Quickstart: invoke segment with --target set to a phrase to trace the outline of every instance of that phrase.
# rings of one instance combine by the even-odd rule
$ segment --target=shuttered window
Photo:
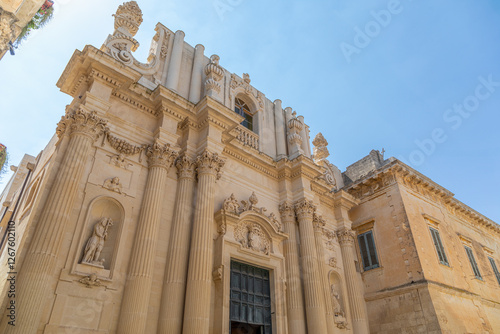
[[[488,259],[490,263],[497,280],[497,281],[500,286],[500,272],[499,272],[494,259],[490,257],[488,257]]]
[[[449,264],[447,258],[440,236],[439,231],[431,227],[429,227],[433,241],[440,263],[449,266]]]
[[[471,248],[467,246],[464,246],[465,249],[471,265],[473,271],[476,278],[482,280],[482,277],[476,262],[473,252]]]
[[[372,231],[368,231],[358,236],[358,240],[364,269],[365,271],[379,267],[379,263],[378,260]]]

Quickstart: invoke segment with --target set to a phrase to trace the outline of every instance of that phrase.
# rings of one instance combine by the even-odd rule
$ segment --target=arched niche
[[[116,199],[109,197],[98,197],[91,202],[88,211],[83,232],[83,237],[79,248],[78,259],[78,264],[91,267],[96,270],[103,269],[107,271],[111,270],[114,266],[118,245],[119,238],[123,224],[124,218],[124,208]],[[104,241],[98,260],[105,259],[101,264],[92,261],[84,261],[85,253],[89,243],[96,242],[96,238],[92,238],[96,230],[96,224],[99,224],[104,217],[112,220],[112,225],[107,227],[107,235]],[[99,227],[100,231],[102,234],[102,227]]]

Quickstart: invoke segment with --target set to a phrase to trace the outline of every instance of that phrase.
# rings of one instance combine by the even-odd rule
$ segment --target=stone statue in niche
[[[97,277],[96,274],[92,274],[79,280],[79,282],[85,285],[86,285],[87,288],[90,288],[96,286],[96,287],[101,286],[101,282],[100,281]]]
[[[340,303],[340,297],[338,293],[335,288],[335,287],[334,283],[329,287],[331,288],[330,292],[333,303],[334,315],[335,317],[334,322],[336,323],[337,327],[342,329],[346,328],[347,324],[347,321],[345,317],[345,313]]]
[[[224,210],[230,213],[238,214],[239,212],[239,205],[238,201],[235,197],[234,194],[230,194],[232,195],[228,198],[224,200],[223,207]]]
[[[85,263],[102,267],[105,259],[99,259],[102,250],[104,246],[104,242],[106,241],[109,227],[113,225],[112,219],[108,218],[101,218],[99,222],[94,225],[93,232],[92,236],[88,240],[85,247],[83,256],[82,263]]]
[[[118,177],[114,177],[104,181],[103,187],[111,191],[117,192],[117,193],[121,194],[122,192],[122,185]]]

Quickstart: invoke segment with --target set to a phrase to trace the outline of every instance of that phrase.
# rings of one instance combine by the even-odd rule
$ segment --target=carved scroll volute
[[[343,229],[345,230],[338,231],[337,234],[338,240],[341,245],[354,244],[355,234],[355,232],[351,230]]]
[[[207,150],[203,150],[205,151],[197,157],[196,162],[197,168],[196,168],[198,175],[209,174],[215,176],[217,181],[221,176],[221,171],[225,164],[225,160],[219,157],[217,153],[212,153]]]
[[[147,148],[146,153],[148,164],[150,168],[155,167],[170,168],[178,154],[177,152],[171,149],[170,144],[161,145],[157,141],[151,145]]]
[[[107,121],[97,116],[95,111],[87,112],[82,109],[77,109],[76,111],[70,112],[65,116],[63,116],[57,126],[56,133],[60,139],[66,133],[70,135],[81,134],[90,138],[94,142],[99,136],[108,131],[107,126],[106,128]]]
[[[195,169],[196,165],[194,160],[185,155],[183,155],[177,159],[175,164],[178,171],[178,175],[179,179],[194,179],[195,173]]]
[[[302,199],[304,200],[301,200],[295,204],[295,209],[297,217],[299,220],[304,219],[308,219],[312,220],[315,213],[316,207],[312,201],[310,200]]]

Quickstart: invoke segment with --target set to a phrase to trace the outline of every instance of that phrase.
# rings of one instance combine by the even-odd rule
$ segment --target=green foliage
[[[4,174],[7,170],[8,160],[8,156],[6,148],[7,147],[0,143],[0,176]]]
[[[16,42],[16,47],[20,45],[23,41],[27,39],[31,31],[39,29],[43,27],[52,19],[54,11],[54,7],[53,6],[46,9],[43,6],[28,23],[23,29],[20,34]]]

